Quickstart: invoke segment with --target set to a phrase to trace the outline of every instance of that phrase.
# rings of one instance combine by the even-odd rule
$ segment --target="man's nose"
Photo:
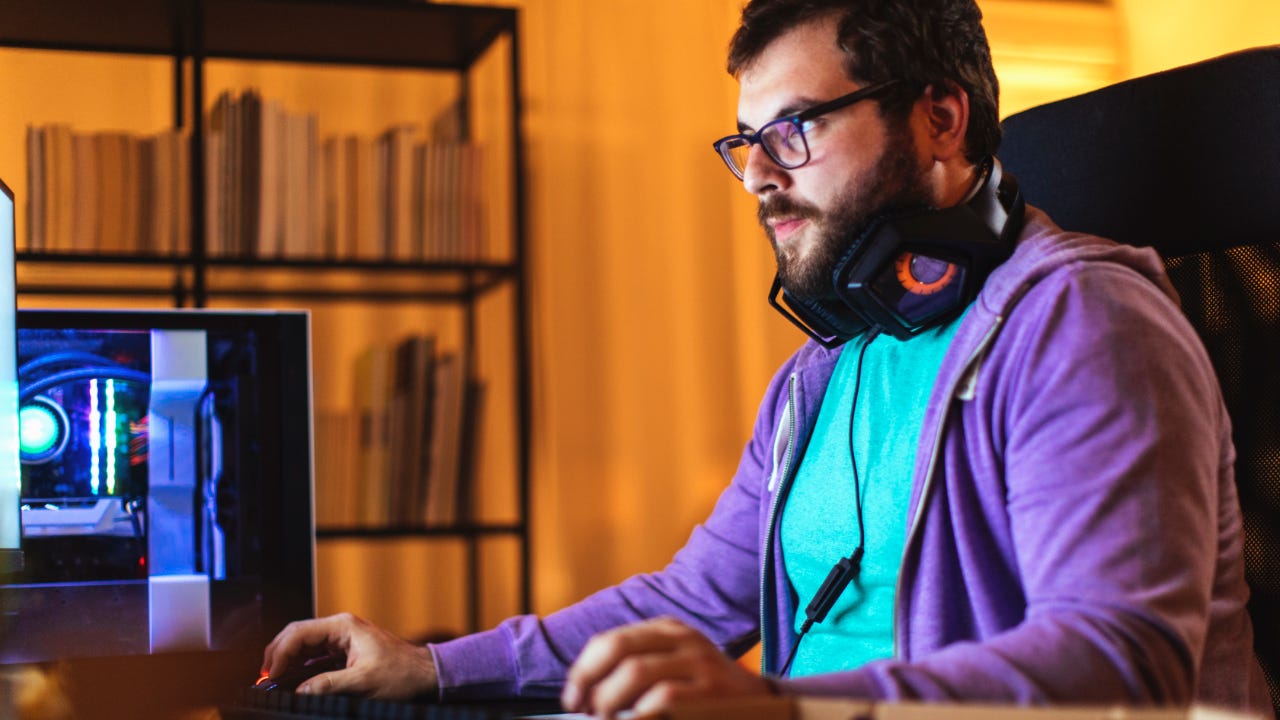
[[[755,195],[760,196],[772,190],[786,190],[790,185],[791,181],[789,171],[779,166],[768,154],[760,144],[755,144],[749,150],[743,170],[743,182],[745,189]]]

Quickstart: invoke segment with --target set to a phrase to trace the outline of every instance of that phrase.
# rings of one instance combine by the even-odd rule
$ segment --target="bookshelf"
[[[219,301],[256,304],[275,299],[324,304],[356,303],[376,315],[378,306],[409,305],[458,314],[455,325],[470,378],[482,353],[479,306],[502,302],[510,334],[501,344],[511,356],[502,364],[504,396],[490,393],[485,402],[503,404],[515,427],[511,435],[513,520],[490,521],[467,518],[445,527],[408,523],[317,528],[317,539],[377,543],[389,539],[456,540],[464,544],[467,630],[480,628],[481,544],[494,537],[515,541],[520,613],[530,610],[530,340],[518,24],[516,9],[392,0],[27,0],[0,4],[0,47],[60,52],[157,58],[172,63],[172,126],[189,132],[190,233],[183,247],[162,252],[19,251],[18,296],[151,298],[178,307],[207,307]],[[215,62],[290,64],[302,67],[351,66],[379,71],[403,70],[456,77],[458,115],[463,136],[487,108],[472,87],[469,73],[501,42],[505,58],[504,137],[502,201],[507,208],[507,222],[488,231],[500,241],[504,252],[474,257],[406,260],[302,257],[258,257],[250,254],[211,252],[207,229],[205,142],[211,136],[204,111],[210,106],[207,68]]]

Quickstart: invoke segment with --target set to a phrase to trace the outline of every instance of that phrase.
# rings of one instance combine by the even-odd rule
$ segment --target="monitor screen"
[[[6,577],[0,595],[6,615],[0,663],[74,662],[81,675],[68,680],[82,693],[118,693],[104,677],[125,672],[122,682],[188,665],[185,694],[191,698],[200,682],[214,684],[219,666],[234,687],[254,678],[262,648],[287,622],[314,615],[311,414],[309,319],[305,312],[180,310],[23,310],[18,313],[16,357],[20,407],[21,527],[23,569]]]

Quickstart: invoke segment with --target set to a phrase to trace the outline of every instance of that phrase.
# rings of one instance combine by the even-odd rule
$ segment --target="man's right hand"
[[[402,700],[434,696],[438,691],[438,677],[431,652],[427,647],[415,645],[352,614],[344,613],[318,619],[294,622],[285,627],[265,649],[262,669],[274,677],[282,676],[286,670],[300,667],[309,660],[327,655],[345,657],[345,668],[315,675],[298,686],[296,692],[304,694],[342,693],[383,699]]]

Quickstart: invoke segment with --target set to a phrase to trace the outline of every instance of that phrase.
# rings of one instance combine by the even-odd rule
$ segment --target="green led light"
[[[59,439],[59,423],[53,412],[43,404],[23,406],[20,412],[20,438],[21,452],[30,455],[39,455],[47,452],[53,448]]]

